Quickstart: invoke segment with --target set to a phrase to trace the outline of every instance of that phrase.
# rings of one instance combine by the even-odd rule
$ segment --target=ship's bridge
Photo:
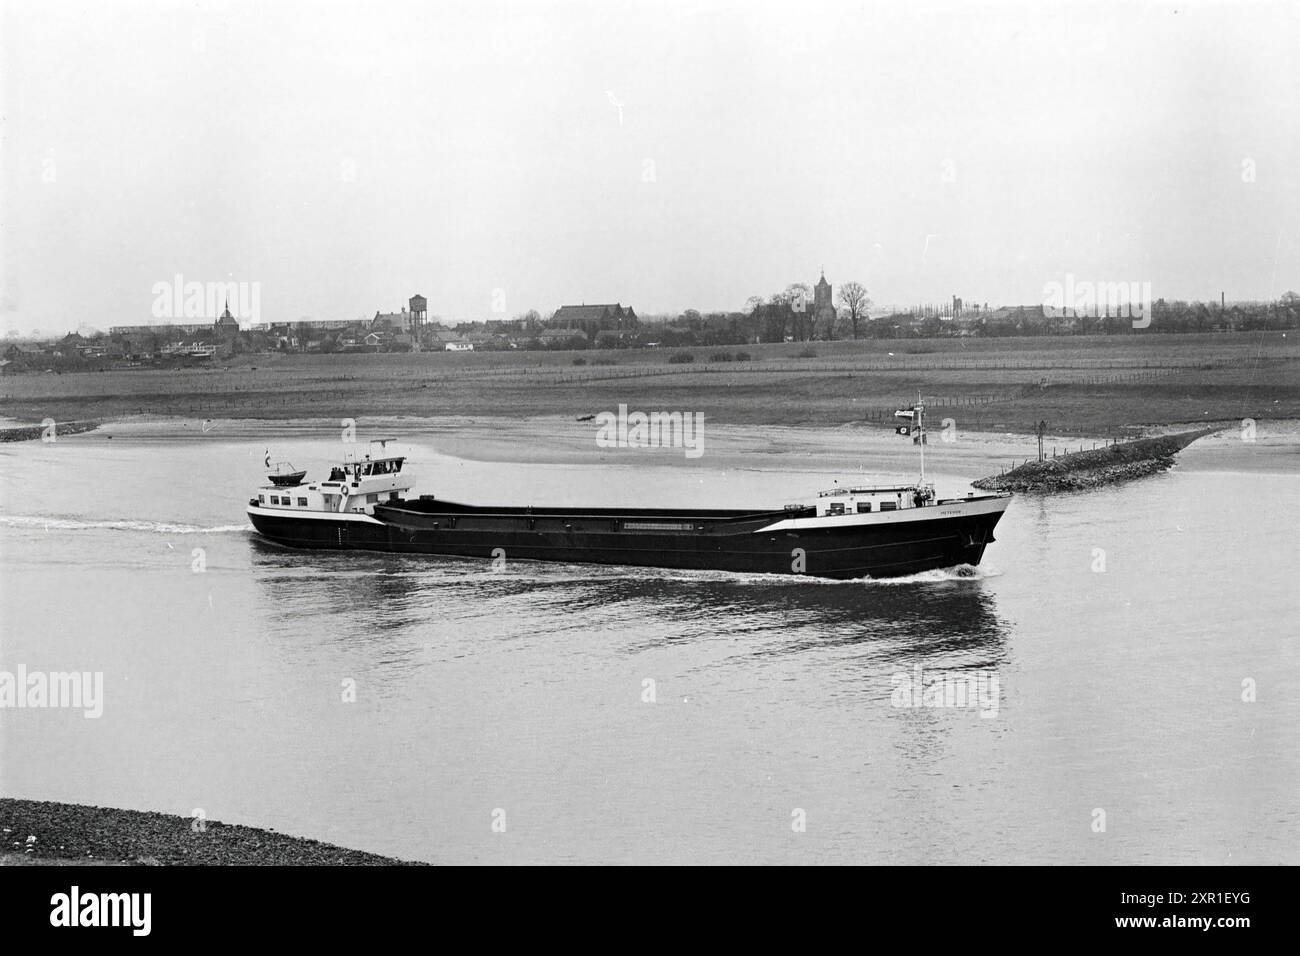
[[[310,483],[303,481],[294,486],[268,485],[258,489],[257,498],[249,503],[263,508],[305,511],[346,512],[372,514],[375,504],[398,500],[414,485],[414,480],[404,472],[405,456],[388,456],[373,458],[368,455],[361,460],[347,461],[333,467],[328,480]]]

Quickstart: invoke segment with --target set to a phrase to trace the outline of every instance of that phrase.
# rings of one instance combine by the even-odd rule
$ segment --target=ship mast
[[[915,407],[916,417],[916,423],[920,453],[920,484],[924,486],[925,480],[925,467],[924,450],[926,442],[926,436],[924,426],[924,407],[923,400],[918,396],[918,401]]]

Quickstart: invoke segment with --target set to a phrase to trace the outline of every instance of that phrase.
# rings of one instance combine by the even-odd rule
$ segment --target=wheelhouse
[[[328,481],[305,482],[305,472],[300,473],[294,485],[286,485],[283,473],[268,475],[271,483],[258,489],[256,497],[250,499],[250,506],[273,510],[281,510],[373,514],[375,505],[400,500],[415,482],[404,471],[405,456],[366,455],[362,458],[344,461],[332,467]]]

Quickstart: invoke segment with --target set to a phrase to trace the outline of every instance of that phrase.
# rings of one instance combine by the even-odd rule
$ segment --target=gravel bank
[[[414,865],[404,861],[249,827],[204,820],[202,832],[196,832],[194,819],[167,814],[5,798],[0,798],[0,862],[116,863],[130,865]]]

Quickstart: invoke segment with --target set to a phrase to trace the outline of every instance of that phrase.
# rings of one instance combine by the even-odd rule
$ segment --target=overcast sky
[[[483,319],[569,303],[619,301],[642,312],[731,310],[793,282],[861,280],[877,303],[940,301],[954,294],[991,305],[1039,301],[1051,280],[1148,281],[1165,298],[1266,298],[1300,285],[1300,3],[1046,3],[594,2],[340,3],[5,0],[0,49],[3,138],[1,328],[28,331],[150,322],[156,282],[259,282],[261,319],[352,318],[397,309],[419,291],[443,319]]]

